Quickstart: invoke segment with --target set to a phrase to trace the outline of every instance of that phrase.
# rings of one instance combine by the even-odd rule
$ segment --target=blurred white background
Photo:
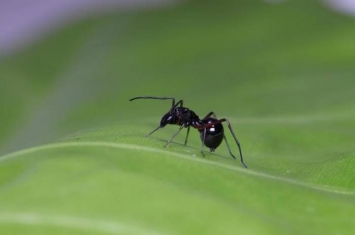
[[[0,0],[0,55],[5,55],[13,52],[23,47],[40,38],[47,33],[57,29],[64,24],[90,15],[107,13],[108,11],[127,10],[132,10],[156,7],[169,7],[181,1],[175,0],[84,0],[78,0],[74,1],[70,0]],[[355,15],[355,0],[323,0],[325,5],[346,14]],[[274,4],[289,1],[287,0],[264,0],[265,2]]]
[[[167,7],[172,5],[178,1],[176,0],[89,0],[6,0],[0,0],[0,55],[8,54],[27,45],[34,40],[41,38],[44,34],[56,29],[64,24],[90,15],[107,13],[108,11],[127,10],[132,10],[161,7]]]

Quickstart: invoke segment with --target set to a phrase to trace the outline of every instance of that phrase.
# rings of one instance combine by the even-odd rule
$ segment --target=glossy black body
[[[173,124],[181,126],[181,125],[185,125],[185,127],[191,126],[198,125],[200,124],[200,120],[198,116],[191,110],[187,108],[183,107],[175,107],[175,108],[164,115],[161,120],[160,125],[161,128],[167,125],[168,124]]]
[[[224,136],[224,129],[222,124],[220,123],[214,124],[212,123],[216,123],[218,120],[214,118],[206,118],[202,120],[202,124],[205,125],[209,124],[213,124],[211,127],[205,129],[201,128],[199,129],[201,141],[203,142],[206,147],[209,147],[211,152],[214,152],[217,147],[222,143]]]
[[[203,119],[200,119],[198,115],[193,111],[188,108],[183,107],[183,99],[175,103],[175,97],[165,97],[143,96],[135,97],[129,100],[132,101],[138,99],[149,99],[168,100],[172,100],[172,106],[170,110],[161,118],[160,125],[146,136],[150,135],[159,129],[164,127],[169,124],[174,125],[180,126],[179,130],[168,140],[166,146],[168,145],[183,128],[187,128],[187,134],[185,140],[185,145],[186,145],[189,133],[190,127],[196,128],[199,132],[202,143],[202,148],[201,153],[204,155],[203,145],[209,148],[211,152],[214,152],[217,147],[225,140],[228,149],[231,156],[236,159],[231,150],[226,138],[224,134],[224,129],[222,123],[226,122],[231,133],[239,149],[240,157],[241,162],[246,169],[247,167],[243,160],[241,148],[240,144],[228,120],[224,118],[222,119],[217,119],[216,115],[212,112],[208,113]]]

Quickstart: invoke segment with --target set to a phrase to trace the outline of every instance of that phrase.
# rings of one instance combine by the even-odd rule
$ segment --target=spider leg
[[[190,126],[188,126],[187,132],[184,145],[186,146],[189,134],[190,128]]]
[[[183,100],[179,100],[174,106],[174,102],[172,108],[170,110],[170,114],[174,114],[173,113],[176,108],[176,107],[180,106],[181,108],[183,105]]]
[[[216,114],[212,111],[208,113],[203,119],[205,119],[212,116],[212,117],[217,119]]]
[[[146,135],[146,137],[150,136],[152,134],[156,131],[162,127],[160,125],[152,131]]]
[[[132,101],[138,99],[150,99],[167,100],[172,100],[172,106],[170,110],[171,115],[174,112],[175,108],[179,106],[182,107],[183,105],[183,100],[179,100],[175,105],[175,98],[173,97],[164,97],[146,96],[138,96],[140,97],[135,97],[130,99],[129,101]],[[159,126],[152,131],[145,136],[147,137],[149,136],[159,129],[163,127]],[[186,143],[185,144],[186,146]]]
[[[167,147],[170,143],[180,132],[185,126],[186,125],[181,125],[177,132],[168,140],[164,147]]]
[[[240,143],[237,138],[230,123],[228,119],[224,118],[219,120],[218,120],[214,122],[210,123],[207,125],[205,125],[205,128],[209,128],[211,126],[224,122],[226,122],[229,129],[238,147],[240,155],[240,160],[242,164],[245,168],[248,168],[246,164],[245,164],[243,159],[241,147]],[[228,150],[231,156],[235,159],[236,159],[234,155],[232,153],[229,145],[225,136],[224,134],[224,139],[226,142]],[[209,117],[214,116],[215,119],[216,117],[216,116],[214,112],[209,112],[204,119],[205,119]]]
[[[229,152],[231,156],[235,159],[236,159],[236,158],[231,151],[229,144],[226,137],[225,136],[224,134],[223,137],[225,141]]]
[[[138,99],[150,99],[167,100],[172,100],[172,105],[170,111],[171,113],[179,104],[181,108],[183,105],[183,100],[178,101],[175,105],[175,98],[173,97],[163,97],[147,96],[138,96],[140,97],[135,97],[130,99],[129,101],[132,101]]]
[[[176,108],[178,106],[182,107],[183,105],[183,100],[179,100],[176,104],[172,106],[172,109]]]
[[[176,106],[175,105],[175,98],[173,97],[163,97],[147,96],[138,96],[140,97],[135,97],[130,99],[129,101],[132,101],[138,99],[153,99],[166,100],[170,100],[168,99],[172,100],[172,107]]]
[[[206,128],[204,128],[203,135],[202,145],[201,149],[201,153],[203,156],[204,157],[205,157],[204,150],[204,144],[207,130],[206,132]]]
[[[234,132],[228,119],[227,119],[224,118],[219,120],[220,123],[225,122],[227,122],[227,125],[237,145],[239,150],[240,156],[240,160],[242,164],[245,168],[248,168],[246,164],[244,163],[242,153],[240,142],[238,140]],[[232,157],[235,158],[235,157],[232,153],[229,147],[229,145],[228,147],[229,151]],[[228,142],[226,140],[227,145],[228,145]],[[225,140],[227,139],[224,137]]]

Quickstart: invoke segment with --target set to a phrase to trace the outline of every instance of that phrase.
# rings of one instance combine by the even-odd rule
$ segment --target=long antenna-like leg
[[[169,112],[172,114],[173,113],[175,108],[178,106],[182,107],[183,105],[183,100],[178,101],[175,105],[175,98],[173,97],[163,97],[147,96],[138,96],[140,97],[135,97],[130,99],[129,101],[132,101],[138,99],[150,99],[167,100],[172,100],[172,104],[171,108]]]
[[[130,99],[129,101],[132,101],[138,99],[150,99],[167,100],[172,100],[172,109],[171,107],[170,112],[173,112],[174,108],[176,108],[179,104],[181,108],[183,104],[183,100],[181,100],[177,103],[175,105],[175,98],[173,97],[163,97],[147,96],[138,96],[140,97],[135,97]],[[146,135],[146,137],[150,136],[152,134],[156,131],[162,127],[160,126],[158,126],[158,127]]]
[[[168,140],[164,147],[167,147],[170,143],[177,135],[178,134],[179,134],[181,130],[185,127],[185,125],[181,125],[177,132]]]
[[[172,100],[172,108],[175,107],[175,98],[173,97],[163,97],[147,96],[138,96],[140,97],[135,97],[130,99],[129,101],[132,101],[138,99],[151,99],[166,100]]]
[[[183,100],[178,101],[175,105],[174,104],[170,110],[170,114],[174,115],[172,114],[174,113],[177,106],[178,106],[182,107],[183,105]]]

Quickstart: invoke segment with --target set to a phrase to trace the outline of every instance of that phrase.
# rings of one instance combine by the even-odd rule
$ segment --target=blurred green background
[[[73,229],[79,234],[85,227],[92,234],[110,234],[101,221],[89,227],[80,219],[81,229],[64,223],[57,214],[69,214],[76,219],[84,217],[124,221],[167,234],[350,234],[354,229],[355,148],[354,143],[355,111],[355,80],[354,19],[334,12],[315,1],[288,1],[278,4],[267,4],[260,1],[232,0],[214,1],[193,0],[184,2],[169,8],[117,12],[90,18],[67,25],[34,45],[3,59],[0,64],[0,105],[1,109],[0,136],[0,168],[0,207],[4,213],[0,215],[0,231],[19,234],[23,232],[61,234],[75,233],[64,229]],[[184,105],[193,110],[201,117],[213,110],[219,118],[229,118],[242,146],[245,161],[250,169],[244,171],[239,163],[231,159],[224,144],[204,159],[200,153],[200,141],[196,130],[192,130],[188,145],[183,147],[184,132],[165,150],[163,144],[176,130],[178,126],[169,126],[157,132],[150,138],[143,137],[158,125],[161,117],[172,104],[168,101],[144,100],[129,102],[129,98],[142,95],[171,96],[184,100]],[[129,226],[121,231],[113,230],[111,234],[149,234],[149,230],[134,230]],[[19,217],[24,212],[33,219],[29,230]],[[237,146],[233,144],[233,153],[237,154]],[[228,132],[229,143],[234,144]]]

